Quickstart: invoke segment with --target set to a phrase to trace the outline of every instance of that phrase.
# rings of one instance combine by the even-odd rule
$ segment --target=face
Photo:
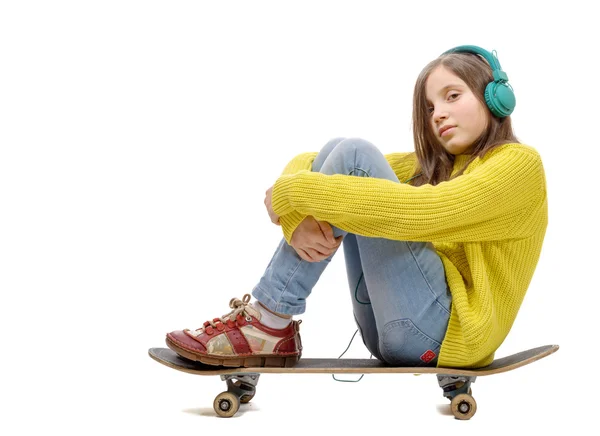
[[[486,128],[488,120],[488,114],[482,104],[469,89],[466,83],[445,67],[439,65],[430,75],[426,82],[425,87],[428,109],[430,118],[429,123],[438,142],[450,153],[456,155],[464,153],[470,153],[473,144]],[[452,126],[452,128],[440,134],[439,129]]]

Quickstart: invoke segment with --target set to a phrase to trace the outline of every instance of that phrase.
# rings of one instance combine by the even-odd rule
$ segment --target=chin
[[[469,148],[470,147],[462,144],[457,145],[455,144],[449,144],[444,148],[451,154],[455,155],[459,155],[468,152]]]
[[[465,150],[461,147],[451,146],[447,146],[446,149],[448,152],[449,153],[453,155],[458,155],[463,153],[464,151]]]

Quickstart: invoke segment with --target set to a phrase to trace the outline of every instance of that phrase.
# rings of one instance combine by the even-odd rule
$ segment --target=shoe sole
[[[214,357],[196,354],[186,349],[181,347],[176,343],[172,341],[167,336],[166,343],[169,348],[181,356],[189,360],[200,362],[207,365],[231,367],[283,367],[287,368],[295,366],[299,361],[301,354],[294,356],[263,355],[259,356],[237,357]]]

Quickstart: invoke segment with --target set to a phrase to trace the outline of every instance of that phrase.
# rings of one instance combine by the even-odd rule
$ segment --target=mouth
[[[447,126],[440,129],[439,133],[441,137],[445,136],[453,132],[456,126]]]

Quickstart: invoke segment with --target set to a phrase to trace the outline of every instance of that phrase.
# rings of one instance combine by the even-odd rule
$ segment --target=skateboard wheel
[[[219,416],[224,417],[233,417],[238,410],[240,405],[240,401],[237,396],[230,392],[225,391],[219,394],[215,399],[213,405],[214,410]]]
[[[475,413],[477,409],[477,405],[475,399],[471,395],[467,394],[459,394],[454,397],[451,402],[451,409],[453,414],[457,419],[462,420],[467,420],[471,418]]]

